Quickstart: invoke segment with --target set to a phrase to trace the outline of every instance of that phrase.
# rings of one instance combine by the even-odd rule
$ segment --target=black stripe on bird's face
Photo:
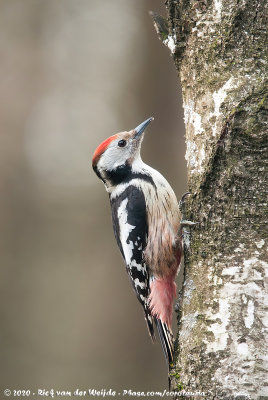
[[[112,186],[115,186],[123,182],[127,182],[130,180],[131,172],[131,166],[127,161],[125,164],[119,165],[116,169],[112,170],[106,170],[106,171],[102,169],[97,167],[97,166],[93,167],[94,171],[100,180],[101,179],[104,183],[108,183]]]
[[[115,186],[123,182],[126,182],[130,180],[129,177],[131,176],[132,168],[131,170],[131,166],[127,161],[125,164],[119,165],[116,169],[109,171],[105,171],[105,175],[107,179],[108,182],[113,186]]]

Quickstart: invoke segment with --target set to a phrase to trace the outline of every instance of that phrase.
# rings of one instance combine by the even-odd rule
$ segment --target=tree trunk
[[[268,151],[267,124],[267,87],[265,83],[267,68],[267,0],[167,0],[168,22],[153,13],[156,29],[163,42],[170,48],[181,79],[186,130],[188,176],[189,190],[193,194],[188,201],[188,219],[200,222],[192,233],[190,247],[185,246],[185,274],[179,309],[176,364],[173,373],[173,390],[182,389],[188,392],[205,392],[205,399],[268,399],[267,346],[265,335],[267,320],[265,297],[265,267],[267,272],[267,174],[266,168]]]

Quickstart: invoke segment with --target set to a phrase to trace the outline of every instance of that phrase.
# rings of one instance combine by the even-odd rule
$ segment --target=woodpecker
[[[173,190],[167,181],[160,173],[143,162],[140,155],[140,151],[145,129],[154,118],[150,117],[132,130],[115,134],[101,143],[94,152],[92,163],[93,168],[98,177],[102,180],[109,195],[111,207],[114,233],[119,248],[125,262],[127,272],[137,297],[142,306],[150,335],[153,341],[155,337],[154,329],[156,325],[165,357],[169,367],[173,360],[173,337],[171,325],[174,299],[176,295],[176,286],[175,279],[179,268],[182,251],[182,246],[179,232],[180,224],[180,214],[179,205]]]

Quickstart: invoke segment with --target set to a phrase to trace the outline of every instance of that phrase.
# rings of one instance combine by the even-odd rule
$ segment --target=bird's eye
[[[123,139],[118,141],[118,146],[121,147],[125,147],[127,142],[125,142],[127,141]]]

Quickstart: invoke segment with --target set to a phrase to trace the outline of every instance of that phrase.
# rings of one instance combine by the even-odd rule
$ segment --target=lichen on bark
[[[188,210],[188,218],[199,222],[192,236],[191,249],[185,256],[185,277],[180,304],[177,344],[177,359],[173,381],[173,389],[181,385],[187,390],[200,390],[206,392],[207,398],[219,399],[244,398],[258,399],[268,395],[267,362],[268,347],[265,340],[267,297],[267,190],[267,156],[268,152],[267,117],[267,2],[263,0],[167,0],[169,35],[175,42],[172,54],[181,80],[185,120],[189,190],[193,193]]]

